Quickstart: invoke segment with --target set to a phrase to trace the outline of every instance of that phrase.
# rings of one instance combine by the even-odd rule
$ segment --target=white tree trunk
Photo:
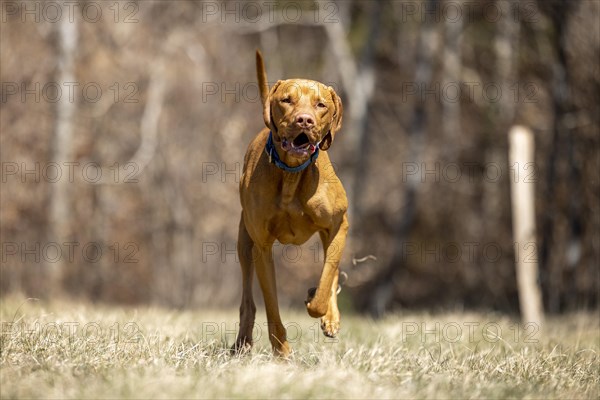
[[[534,196],[534,180],[528,177],[534,164],[534,143],[533,134],[530,129],[522,126],[513,126],[509,133],[510,148],[509,153],[509,162],[515,173],[511,178],[511,195],[514,244],[518,290],[522,319],[524,323],[536,323],[540,328],[543,321],[543,307],[541,299],[541,291],[538,285],[538,270],[536,236]]]

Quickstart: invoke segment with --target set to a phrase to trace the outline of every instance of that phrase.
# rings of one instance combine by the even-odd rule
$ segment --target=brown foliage
[[[68,237],[52,238],[48,215],[52,196],[52,155],[58,107],[44,87],[58,79],[60,67],[60,38],[56,24],[17,13],[3,13],[1,48],[2,111],[0,115],[2,174],[1,218],[2,256],[0,290],[38,296],[49,294],[47,272],[56,266],[52,251],[60,247],[65,267],[59,285],[67,294],[110,302],[163,304],[176,307],[237,305],[240,279],[235,249],[240,208],[237,189],[245,147],[263,124],[254,73],[254,50],[262,47],[271,79],[303,76],[336,86],[348,112],[354,99],[348,97],[324,30],[326,12],[316,21],[268,20],[268,14],[250,22],[247,14],[210,16],[203,2],[140,2],[135,4],[137,23],[124,23],[125,8],[116,23],[107,4],[102,5],[104,17],[93,23],[78,17],[74,130],[71,193]],[[576,1],[546,7],[531,2],[534,18],[518,17],[519,41],[513,50],[515,80],[507,96],[512,96],[516,115],[508,122],[491,96],[496,79],[497,56],[492,43],[498,31],[496,22],[478,8],[463,21],[460,61],[459,133],[451,138],[444,135],[442,109],[451,94],[443,84],[444,18],[431,26],[438,48],[430,61],[431,75],[426,88],[415,87],[419,39],[425,25],[418,14],[407,17],[402,3],[384,3],[376,16],[369,1],[336,3],[337,19],[348,28],[348,40],[356,60],[372,60],[376,88],[368,103],[364,140],[356,154],[343,129],[329,153],[350,193],[354,188],[353,176],[362,177],[351,197],[355,205],[345,263],[350,290],[342,292],[347,305],[377,313],[399,306],[480,307],[514,310],[518,309],[511,230],[509,180],[516,179],[507,159],[507,130],[513,122],[530,126],[536,134],[536,161],[531,178],[535,179],[540,280],[549,311],[598,306],[600,243],[600,158],[598,2]],[[301,305],[307,288],[314,285],[323,255],[317,241],[298,249],[280,245],[275,251],[282,304]],[[148,164],[128,164],[149,137],[144,121],[157,82],[163,84],[155,145],[150,139]],[[424,134],[414,143],[413,120],[417,104],[424,106]],[[82,88],[93,83],[103,89],[99,101],[91,101],[94,87],[84,94]],[[369,254],[378,257],[353,267],[349,260]],[[102,171],[103,182],[93,183],[96,171]],[[368,31],[377,22],[378,35]]]

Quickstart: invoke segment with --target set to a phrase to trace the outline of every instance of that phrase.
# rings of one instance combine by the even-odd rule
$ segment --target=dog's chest
[[[284,244],[302,244],[323,227],[322,217],[328,213],[323,201],[317,201],[323,197],[314,183],[319,180],[307,173],[302,175],[298,174],[285,174],[277,186],[277,193],[274,197],[273,212],[268,222],[268,229],[271,235]]]
[[[318,229],[312,218],[302,206],[300,202],[295,199],[283,206],[279,206],[277,211],[269,221],[269,231],[281,244],[301,244],[307,241]]]

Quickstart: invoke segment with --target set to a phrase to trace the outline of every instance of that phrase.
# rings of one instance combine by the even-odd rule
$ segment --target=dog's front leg
[[[327,313],[321,318],[321,328],[325,336],[332,338],[336,336],[339,330],[340,326],[340,313],[338,308],[337,301],[338,282],[339,274],[335,274],[332,284],[331,293],[328,309]]]
[[[348,227],[347,217],[344,214],[338,226],[330,232],[325,231],[320,234],[325,251],[325,261],[318,287],[315,293],[310,293],[306,305],[307,310],[310,316],[315,318],[322,317],[321,323],[324,334],[333,338],[339,329],[340,314],[337,305],[337,290],[339,269],[338,267],[345,244]]]
[[[290,347],[286,338],[286,330],[282,323],[279,312],[276,284],[276,280],[274,264],[271,251],[272,243],[260,247],[255,244],[254,249],[254,259],[256,262],[256,272],[263,295],[266,310],[268,326],[269,338],[276,355],[287,357],[290,352]]]

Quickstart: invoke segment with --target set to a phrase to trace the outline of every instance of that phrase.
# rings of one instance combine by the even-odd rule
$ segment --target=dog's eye
[[[322,108],[326,108],[326,106],[323,102],[319,102],[317,105],[317,107]]]
[[[283,99],[282,98],[281,102],[291,104],[291,98],[289,97],[287,97]]]

